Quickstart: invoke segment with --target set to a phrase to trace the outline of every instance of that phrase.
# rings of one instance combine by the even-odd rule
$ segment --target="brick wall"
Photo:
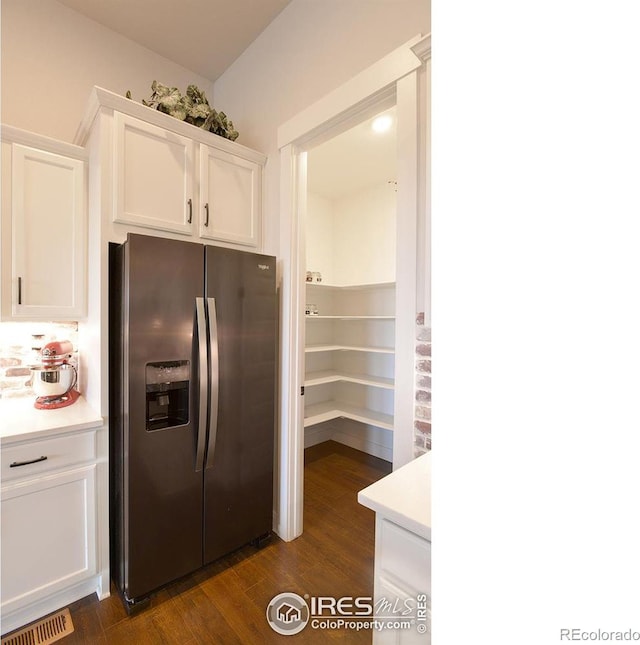
[[[424,313],[419,313],[416,320],[415,389],[414,444],[414,455],[418,456],[431,450],[431,329],[425,326]]]
[[[9,398],[35,396],[30,385],[30,366],[40,366],[40,349],[48,342],[56,340],[68,340],[77,348],[78,326],[76,322],[64,323],[0,323],[0,398]],[[73,365],[77,368],[77,360],[72,360]]]

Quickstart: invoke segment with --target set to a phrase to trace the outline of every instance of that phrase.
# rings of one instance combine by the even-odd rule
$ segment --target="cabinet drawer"
[[[430,592],[430,542],[403,528],[385,519],[380,519],[377,525],[376,546],[376,576],[381,576],[395,581],[405,589],[409,595],[422,592]]]
[[[96,448],[95,431],[84,432],[65,435],[3,447],[0,458],[1,462],[0,475],[2,482],[13,479],[39,474],[82,462],[96,460]]]

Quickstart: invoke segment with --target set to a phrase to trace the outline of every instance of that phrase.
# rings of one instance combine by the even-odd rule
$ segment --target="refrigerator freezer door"
[[[215,299],[217,342],[211,353],[217,349],[219,370],[217,429],[214,452],[210,447],[204,474],[204,562],[209,562],[270,531],[272,527],[276,344],[276,325],[277,307],[275,287],[275,261],[273,257],[210,246],[206,246],[206,296]]]
[[[200,244],[129,234],[124,253],[124,392],[123,455],[124,519],[124,590],[130,600],[141,597],[158,587],[202,566],[202,471],[197,472],[196,446],[199,417],[199,361],[197,344],[196,299],[204,294],[204,250]],[[146,424],[146,400],[150,387],[157,388],[163,383],[162,370],[166,369],[168,381],[175,369],[172,364],[182,365],[180,378],[188,377],[188,412],[180,416],[181,422],[151,431]],[[148,386],[147,366],[154,363],[154,385]],[[166,405],[170,405],[169,397],[159,399]],[[173,385],[166,383],[168,394]]]

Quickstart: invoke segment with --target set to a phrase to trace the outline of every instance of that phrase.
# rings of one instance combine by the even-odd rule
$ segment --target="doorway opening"
[[[364,433],[368,448],[376,445],[386,459],[392,459],[394,470],[413,459],[414,374],[418,218],[419,198],[419,153],[422,124],[420,79],[426,58],[421,50],[430,51],[430,37],[417,36],[281,125],[278,130],[278,147],[280,151],[280,257],[279,266],[281,309],[281,377],[274,529],[282,539],[289,541],[302,534],[305,428],[336,419],[346,419],[343,425],[358,424],[377,428],[378,436]],[[306,271],[321,273],[321,269],[306,266],[307,200],[307,185],[308,157],[322,144],[395,106],[397,126],[397,144],[394,156],[397,161],[396,225],[395,254],[395,286],[390,288],[388,278],[369,278],[380,282],[364,282],[360,275],[355,282],[334,285],[333,299],[328,298],[329,290],[321,291],[317,302],[307,299]],[[371,377],[367,383],[355,383],[340,376],[340,384],[316,382],[311,388],[329,391],[314,402],[306,397],[307,355],[327,352],[306,348],[307,323],[319,326],[309,335],[318,333],[318,344],[322,343],[321,328],[332,330],[342,324],[343,348],[329,352],[360,352],[347,344],[355,335],[361,340],[367,325],[379,331],[371,331],[371,343],[365,347],[389,350],[382,328],[395,316],[393,327],[393,371],[358,363],[356,358],[342,368],[341,359],[312,367],[311,372],[338,372]],[[338,402],[380,413],[371,425],[371,417],[359,418],[352,409],[340,408],[342,414],[331,413],[331,418],[313,420],[315,409],[305,410],[307,399],[311,405]],[[308,321],[305,304],[316,304],[318,320]],[[321,305],[324,310],[337,312],[334,319],[319,319]],[[380,294],[355,294],[367,284]],[[341,431],[340,438],[345,442],[359,433]],[[384,304],[386,292],[387,302],[394,301],[394,312]],[[368,354],[390,354],[369,349]],[[351,293],[345,286],[358,286]],[[375,392],[373,399],[362,392]]]
[[[396,110],[394,106],[365,119],[353,127],[307,151],[305,239],[304,444],[305,450],[328,441],[334,441],[386,461],[391,465],[393,457],[395,346],[396,224],[397,161]]]

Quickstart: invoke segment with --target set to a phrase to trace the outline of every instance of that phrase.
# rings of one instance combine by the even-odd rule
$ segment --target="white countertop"
[[[430,541],[431,537],[431,451],[405,465],[359,492],[358,497],[359,503],[371,509],[410,531]]]
[[[0,439],[3,445],[29,439],[37,438],[61,432],[93,428],[103,425],[103,419],[87,402],[81,395],[75,403],[67,407],[51,410],[40,410],[33,408],[34,399],[30,397],[13,399],[0,400]]]

